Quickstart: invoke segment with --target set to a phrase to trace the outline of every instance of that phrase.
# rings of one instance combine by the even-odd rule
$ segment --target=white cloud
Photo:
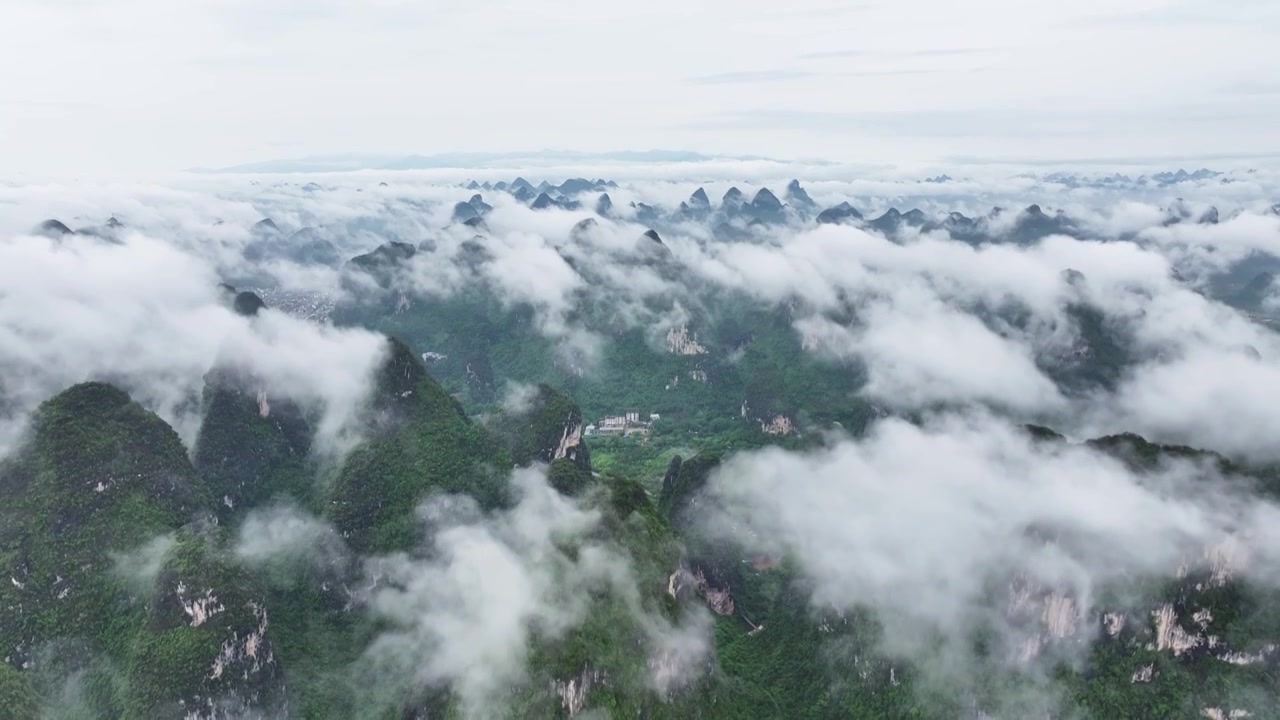
[[[1249,576],[1268,584],[1280,581],[1274,543],[1280,508],[1215,475],[1212,469],[1187,463],[1172,464],[1140,478],[1117,460],[1085,447],[1037,443],[1018,429],[986,414],[940,416],[919,427],[900,420],[882,420],[864,440],[838,439],[822,449],[796,453],[773,448],[733,456],[712,474],[701,515],[713,532],[735,539],[754,552],[787,553],[812,583],[812,604],[816,611],[872,607],[885,625],[885,651],[921,661],[927,670],[962,671],[950,662],[971,656],[972,630],[986,626],[1015,637],[1009,616],[1011,582],[1051,589],[1073,598],[1072,643],[1089,639],[1099,591],[1108,585],[1144,577],[1172,577],[1181,563],[1197,563],[1207,548],[1234,537],[1246,551]]]
[[[171,244],[131,232],[119,246],[79,236],[62,243],[41,237],[17,236],[0,241],[0,335],[0,365],[4,370],[6,400],[19,415],[70,385],[92,379],[107,379],[122,383],[135,397],[170,421],[192,442],[200,418],[190,405],[200,397],[204,374],[218,361],[249,369],[261,378],[268,392],[286,396],[324,411],[318,431],[322,448],[340,449],[352,442],[354,414],[365,397],[385,344],[380,336],[366,331],[327,328],[268,309],[252,320],[235,314],[220,295],[219,278],[209,264]]]
[[[576,628],[591,609],[592,596],[603,592],[614,593],[630,611],[667,672],[654,679],[655,689],[665,692],[678,681],[698,672],[708,650],[706,623],[693,621],[678,627],[643,608],[627,555],[591,538],[600,521],[600,515],[551,489],[540,469],[522,469],[512,475],[517,502],[511,509],[486,515],[467,497],[441,497],[427,500],[418,510],[430,537],[430,550],[423,556],[396,555],[368,560],[366,571],[374,581],[368,600],[371,612],[390,627],[370,645],[360,665],[375,692],[403,693],[407,688],[448,687],[456,694],[465,718],[480,718],[498,715],[513,688],[525,680],[530,642],[553,640]]]

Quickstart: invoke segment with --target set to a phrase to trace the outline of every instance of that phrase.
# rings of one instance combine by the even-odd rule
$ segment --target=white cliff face
[[[696,586],[698,591],[704,598],[708,606],[717,614],[723,616],[729,616],[733,614],[735,609],[735,604],[729,588],[719,589],[711,587],[705,577],[704,573],[700,570],[696,575]]]
[[[1204,549],[1204,559],[1209,566],[1210,578],[1207,585],[1211,588],[1220,588],[1246,568],[1247,559],[1246,548],[1235,536],[1229,536],[1219,543]]]
[[[674,354],[688,356],[704,355],[708,352],[707,348],[697,341],[696,335],[690,333],[686,325],[668,331],[666,339],[669,351]]]
[[[1103,622],[1108,637],[1113,638],[1118,637],[1125,627],[1126,621],[1126,616],[1121,613],[1108,612],[1103,615]]]
[[[1246,653],[1230,649],[1219,636],[1209,632],[1214,619],[1211,611],[1204,609],[1194,612],[1189,619],[1197,628],[1189,632],[1179,620],[1176,610],[1172,604],[1165,603],[1151,612],[1154,623],[1154,642],[1147,643],[1147,650],[1168,651],[1175,656],[1180,656],[1198,648],[1204,648],[1218,661],[1241,666],[1268,662],[1280,648],[1275,644],[1267,644],[1254,653]]]
[[[197,627],[203,624],[215,615],[225,611],[225,607],[221,604],[211,589],[206,591],[202,596],[188,598],[187,586],[183,583],[179,582],[175,591],[179,602],[192,627]]]
[[[678,569],[670,575],[668,581],[667,592],[671,598],[678,599],[680,592],[684,586],[684,573],[683,569]]]
[[[247,677],[251,674],[259,672],[276,662],[273,654],[264,641],[269,625],[266,608],[256,602],[250,602],[249,607],[258,622],[257,627],[243,637],[236,633],[222,643],[219,653],[210,667],[209,680],[217,680],[229,671],[239,672]]]
[[[1219,708],[1204,708],[1201,712],[1202,716],[1211,720],[1243,720],[1252,716],[1247,710],[1235,709],[1229,711],[1225,711]]]
[[[1176,612],[1172,604],[1166,603],[1152,612],[1152,616],[1155,622],[1155,631],[1156,635],[1154,649],[1158,651],[1171,650],[1175,656],[1179,656],[1205,643],[1205,638],[1188,633],[1178,624]]]
[[[1134,672],[1131,677],[1131,684],[1148,684],[1154,679],[1154,664],[1147,664]]]
[[[767,422],[761,422],[761,430],[766,434],[778,436],[787,436],[794,433],[795,429],[791,419],[783,415],[777,415]]]
[[[257,403],[260,417],[267,418],[270,412],[270,407],[267,396],[266,389],[265,388],[258,390],[257,397]]]
[[[1239,652],[1227,652],[1218,656],[1218,660],[1239,666],[1258,664],[1265,662],[1277,652],[1278,646],[1274,644],[1268,644],[1256,653],[1250,654]]]
[[[556,680],[551,682],[551,690],[560,698],[561,706],[570,718],[580,714],[585,707],[587,698],[592,688],[605,682],[606,677],[603,672],[591,669],[586,669],[579,676],[565,680]]]
[[[1075,635],[1080,617],[1079,611],[1074,600],[1066,595],[1054,593],[1049,596],[1044,605],[1042,620],[1050,639],[1062,639]]]
[[[566,425],[561,438],[555,451],[553,459],[562,459],[576,455],[576,450],[581,443],[582,427],[581,422],[572,426]]]
[[[1082,611],[1075,598],[1062,592],[1046,590],[1031,582],[1019,579],[1010,584],[1006,612],[1007,617],[1025,630],[1015,652],[1019,661],[1025,664],[1034,661],[1048,646],[1079,637],[1083,619]]]

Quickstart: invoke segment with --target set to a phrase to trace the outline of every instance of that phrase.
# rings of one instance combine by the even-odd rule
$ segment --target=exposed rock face
[[[792,420],[788,417],[784,415],[776,415],[766,422],[761,420],[761,431],[766,434],[778,436],[785,436],[793,434],[795,430]]]
[[[1062,641],[1079,637],[1082,618],[1079,606],[1074,598],[1060,591],[1046,590],[1031,582],[1018,578],[1010,584],[1006,613],[1009,620],[1022,628],[1021,643],[1016,650],[1019,662],[1028,663],[1036,659],[1044,649]]]
[[[707,354],[708,349],[697,341],[697,337],[688,330],[687,326],[683,326],[669,330],[666,338],[669,351],[674,354],[688,356]]]
[[[692,590],[696,589],[696,578],[683,566],[679,567],[669,575],[667,587],[667,592],[669,596],[676,600],[683,601],[688,599]]]
[[[1213,588],[1222,587],[1231,580],[1245,567],[1246,561],[1245,548],[1235,536],[1225,538],[1222,542],[1206,548],[1204,558],[1208,564],[1210,572],[1208,587]]]
[[[581,444],[582,426],[581,421],[571,424],[567,422],[564,428],[562,437],[554,453],[553,460],[566,459],[574,459],[577,450]]]
[[[1178,624],[1176,612],[1172,604],[1164,604],[1152,612],[1152,616],[1155,622],[1155,638],[1154,649],[1158,651],[1170,650],[1175,656],[1179,656],[1200,646],[1205,642],[1204,638],[1187,632]]]
[[[538,387],[526,406],[500,415],[492,422],[498,434],[506,438],[516,464],[524,465],[536,462],[555,464],[561,461],[567,462],[588,475],[591,470],[589,450],[583,440],[583,422],[580,408],[569,396],[543,383]]]
[[[605,683],[607,676],[603,672],[589,668],[584,670],[578,676],[564,680],[556,680],[551,682],[551,691],[559,697],[562,708],[569,717],[574,717],[585,709],[587,698],[594,687]]]
[[[1051,639],[1062,639],[1075,634],[1080,618],[1079,612],[1074,600],[1066,595],[1054,593],[1046,600],[1042,619],[1048,635]]]
[[[719,615],[724,616],[732,616],[735,610],[735,604],[729,588],[716,588],[710,585],[701,569],[696,574],[696,588],[705,600],[709,608]]]
[[[1108,637],[1113,638],[1118,637],[1123,630],[1126,624],[1126,616],[1121,613],[1105,613],[1103,616],[1103,624]]]
[[[1251,717],[1251,713],[1245,710],[1239,709],[1235,709],[1227,711],[1215,707],[1203,708],[1200,715],[1211,720],[1242,720]]]
[[[258,716],[271,717],[284,710],[286,699],[283,672],[270,639],[268,614],[261,597],[241,569],[207,545],[202,537],[184,533],[162,569],[148,614],[147,628],[139,644],[140,661],[132,672],[131,705],[146,717],[218,718],[237,717],[250,710]],[[189,642],[193,635],[203,641],[197,644]]]

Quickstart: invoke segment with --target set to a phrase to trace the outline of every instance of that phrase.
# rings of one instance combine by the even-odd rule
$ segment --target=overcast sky
[[[148,172],[347,152],[394,154],[552,149],[599,151],[658,148],[859,162],[953,162],[958,159],[1189,158],[1277,153],[1275,118],[1280,117],[1280,3],[1269,0],[937,0],[766,2],[755,0],[648,0],[639,3],[412,0],[4,0],[0,13],[0,173]]]

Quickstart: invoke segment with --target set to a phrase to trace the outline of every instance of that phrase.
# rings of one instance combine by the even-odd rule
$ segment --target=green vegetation
[[[512,466],[509,454],[482,428],[468,419],[461,406],[427,375],[424,369],[405,344],[392,340],[390,355],[378,378],[369,426],[370,438],[350,453],[333,480],[325,512],[355,551],[379,553],[410,548],[418,538],[414,508],[428,492],[461,493],[472,496],[488,509],[506,503],[506,476]]]
[[[23,673],[5,663],[0,663],[0,720],[38,720],[40,716],[40,700],[32,688],[30,683]]]
[[[203,477],[217,504],[220,518],[229,521],[279,495],[305,499],[311,495],[313,477],[306,463],[312,440],[310,426],[298,407],[287,400],[269,396],[265,387],[255,388],[252,379],[228,368],[219,368],[208,373],[204,392],[204,418],[192,458],[195,467]]]
[[[269,714],[284,706],[282,674],[274,653],[263,592],[243,568],[212,544],[216,539],[185,529],[164,561],[151,596],[144,629],[137,635],[129,667],[127,715],[141,718],[177,716],[202,703],[228,713],[249,708]]]
[[[564,717],[560,688],[590,686],[578,699],[609,718],[896,718],[926,720],[974,716],[1037,717],[1059,703],[1074,718],[1197,718],[1206,706],[1246,709],[1258,718],[1279,716],[1276,661],[1232,664],[1214,654],[1223,647],[1247,657],[1280,638],[1280,597],[1270,588],[1193,569],[1184,578],[1121,577],[1092,599],[1097,608],[1127,607],[1124,627],[1064,658],[1046,656],[1046,668],[1010,665],[991,625],[974,630],[963,690],[886,651],[884,629],[871,609],[816,605],[797,558],[756,556],[701,532],[699,494],[724,457],[769,444],[801,449],[824,441],[819,431],[836,425],[860,433],[875,411],[854,394],[863,380],[859,367],[817,363],[802,349],[786,313],[724,298],[715,322],[693,332],[707,352],[680,356],[640,330],[611,331],[607,308],[589,320],[609,336],[600,365],[590,368],[536,333],[532,308],[503,306],[490,296],[463,296],[348,309],[346,320],[404,333],[407,341],[392,340],[364,409],[361,442],[330,468],[311,459],[312,419],[291,401],[230,368],[216,368],[206,378],[202,432],[189,460],[176,432],[113,386],[93,382],[72,387],[38,409],[28,442],[0,466],[0,573],[0,717],[146,718],[288,709],[293,718],[460,716],[457,700],[446,687],[403,687],[395,697],[370,698],[353,670],[384,627],[364,607],[370,587],[385,581],[365,565],[381,556],[417,558],[430,551],[416,510],[432,494],[469,495],[485,513],[511,507],[510,470],[544,464],[551,486],[600,519],[587,538],[557,539],[556,551],[576,560],[602,550],[636,583],[594,587],[582,597],[581,622],[569,628],[534,627],[525,681],[509,689],[509,717]],[[284,501],[332,524],[337,533],[287,561],[254,567],[232,550],[248,513]],[[1133,434],[1090,441],[1140,473],[1184,460],[1280,492],[1280,475],[1187,447],[1159,446]],[[715,649],[689,673],[671,672],[661,693],[655,680],[670,659],[649,655],[654,636],[697,623],[708,624]],[[642,435],[578,437],[592,419],[632,410],[663,416]],[[1180,654],[1154,647],[1155,609],[1167,603],[1182,631],[1216,638]],[[502,407],[498,377],[536,385],[526,405]],[[357,262],[377,270],[389,291],[402,247]],[[769,436],[760,426],[778,415],[793,420],[799,432]],[[1026,428],[1040,444],[1067,442],[1049,427]]]
[[[557,451],[564,450],[564,456],[582,470],[591,471],[591,457],[585,443],[579,442],[583,421],[581,410],[572,399],[548,385],[540,383],[527,400],[527,406],[510,411],[504,409],[495,416],[490,424],[494,432],[506,442],[516,463],[523,466],[536,462],[549,463],[556,459]]]
[[[253,673],[231,660],[220,675],[212,670],[223,651],[250,637],[270,656],[262,602],[238,567],[185,526],[206,521],[213,504],[174,430],[118,389],[98,382],[72,387],[43,405],[34,416],[32,438],[0,472],[3,492],[4,564],[11,582],[0,586],[0,604],[7,610],[0,622],[0,653],[12,663],[34,663],[43,685],[58,684],[58,663],[84,688],[70,704],[87,717],[176,718],[202,703],[249,703],[269,707],[270,662],[255,663]],[[143,550],[148,540],[175,532],[181,539],[158,558],[159,577],[126,577],[148,563],[121,564],[120,558]]]

